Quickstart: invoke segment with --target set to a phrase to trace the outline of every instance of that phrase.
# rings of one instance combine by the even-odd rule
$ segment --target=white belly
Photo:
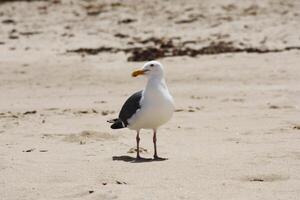
[[[174,105],[172,97],[171,97],[168,92],[167,94],[161,95],[155,95],[148,98],[146,98],[142,99],[141,104],[141,109],[139,109],[135,115],[129,120],[129,128],[134,130],[143,129],[156,129],[160,126],[164,124],[171,119],[172,116],[174,111]]]

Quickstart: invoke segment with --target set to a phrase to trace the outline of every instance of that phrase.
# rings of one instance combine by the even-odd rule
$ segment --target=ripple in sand
[[[259,175],[247,176],[242,178],[242,181],[251,182],[267,182],[282,181],[290,179],[288,178],[290,177],[286,175],[272,174],[261,174],[263,175]]]
[[[105,132],[89,131],[83,131],[79,133],[75,133],[57,134],[43,134],[42,138],[53,138],[51,139],[61,138],[61,140],[65,142],[74,143],[85,144],[90,141],[98,141],[113,140],[117,138],[116,136],[110,134]]]

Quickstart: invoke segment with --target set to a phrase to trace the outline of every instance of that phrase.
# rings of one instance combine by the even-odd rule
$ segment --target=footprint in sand
[[[115,193],[114,195],[111,190],[106,191],[102,191],[90,189],[91,190],[82,191],[72,194],[63,195],[62,198],[65,199],[75,199],[73,198],[79,199],[86,198],[92,200],[104,199],[109,200],[118,199],[118,197]]]
[[[114,140],[118,137],[105,132],[89,131],[83,131],[79,133],[60,134],[43,134],[42,138],[50,138],[54,139],[59,138],[63,141],[65,142],[74,143],[85,144],[90,141],[99,141]]]
[[[269,182],[282,181],[290,179],[288,178],[290,177],[286,175],[270,174],[263,174],[259,175],[256,175],[243,177],[241,180],[247,182]]]
[[[298,130],[300,130],[300,125],[295,125],[293,128],[293,129]]]
[[[233,142],[237,144],[241,143],[242,139],[241,141],[241,138],[236,137],[232,137],[230,138],[224,139],[224,141],[231,142]]]

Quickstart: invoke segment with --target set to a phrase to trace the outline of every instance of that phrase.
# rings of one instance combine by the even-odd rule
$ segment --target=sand
[[[59,199],[129,199],[164,199],[244,199],[268,199],[295,200],[300,198],[300,78],[300,53],[297,49],[300,45],[300,6],[297,0],[242,1],[190,1],[65,1],[8,2],[0,4],[0,200]],[[174,40],[174,50],[184,43],[191,49],[207,47],[213,42],[225,42],[239,49],[250,48],[271,51],[263,53],[232,52],[207,55],[163,57],[157,59],[165,65],[167,83],[176,103],[176,111],[171,121],[158,130],[158,152],[161,157],[168,157],[167,161],[134,162],[135,133],[127,129],[111,130],[106,120],[116,117],[122,104],[130,94],[142,88],[146,80],[142,78],[132,78],[129,73],[142,66],[143,62],[127,62],[132,52],[124,52],[126,48],[139,47],[144,48],[153,47],[153,41],[143,44],[143,40],[153,37],[163,41]],[[142,157],[152,158],[153,153],[152,132],[144,129],[141,134]],[[69,49],[111,47],[92,56],[85,52],[70,54]]]

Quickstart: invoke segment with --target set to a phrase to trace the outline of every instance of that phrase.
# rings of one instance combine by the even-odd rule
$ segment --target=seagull
[[[136,160],[143,159],[140,157],[139,146],[140,139],[139,135],[141,129],[153,129],[154,156],[153,156],[155,160],[165,160],[164,158],[160,158],[157,153],[156,140],[157,142],[157,131],[160,126],[164,124],[170,120],[173,114],[174,110],[174,103],[173,98],[169,92],[166,83],[164,79],[164,71],[163,66],[160,62],[156,61],[149,61],[139,70],[133,72],[131,77],[136,77],[142,75],[147,78],[147,83],[144,89],[135,93],[128,98],[122,107],[118,118],[107,121],[112,124],[110,128],[115,129],[128,128],[136,131],[136,145],[137,149]]]

